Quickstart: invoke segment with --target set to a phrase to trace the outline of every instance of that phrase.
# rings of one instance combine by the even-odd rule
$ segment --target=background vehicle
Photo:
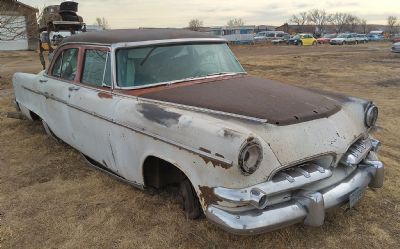
[[[356,34],[355,37],[357,43],[368,43],[368,38],[366,34]]]
[[[368,34],[367,37],[369,41],[383,41],[384,39],[385,38],[381,35],[375,34]]]
[[[307,46],[312,45],[317,45],[317,41],[313,36],[312,34],[300,34],[296,35],[290,39],[289,38],[288,44],[291,45]]]
[[[254,37],[254,41],[257,43],[261,42],[265,42],[273,40],[278,38],[284,34],[284,32],[282,31],[264,31],[257,33]]]
[[[81,30],[84,24],[83,22],[83,18],[76,13],[78,10],[78,3],[71,1],[62,2],[60,5],[53,5],[45,7],[41,18],[39,21],[39,32],[45,31],[49,31],[70,30],[72,31]]]
[[[286,33],[281,33],[283,34],[278,34],[279,38],[275,39],[271,41],[273,45],[282,44],[287,44],[290,38],[290,35]]]
[[[392,38],[392,42],[395,43],[400,42],[400,36],[394,36],[396,37]]]
[[[400,53],[400,42],[396,42],[398,43],[394,43],[392,46],[392,52],[396,53]]]
[[[346,33],[344,34],[339,34],[337,37],[330,40],[330,44],[333,45],[341,45],[352,44],[356,44],[357,42],[354,34]]]
[[[317,42],[320,44],[329,44],[330,40],[334,38],[336,38],[337,34],[327,34],[317,39]]]

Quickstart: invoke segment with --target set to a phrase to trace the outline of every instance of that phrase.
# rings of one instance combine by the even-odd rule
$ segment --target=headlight
[[[239,155],[239,165],[243,173],[249,175],[255,172],[258,168],[262,160],[263,156],[262,151],[262,147],[256,139],[252,138],[247,140],[249,141],[242,147],[242,148]]]
[[[365,123],[367,127],[371,127],[375,126],[378,116],[378,110],[377,106],[376,106],[372,104],[367,108],[365,118]]]

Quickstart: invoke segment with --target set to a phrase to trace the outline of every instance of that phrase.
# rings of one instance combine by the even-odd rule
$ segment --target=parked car
[[[397,37],[392,38],[392,42],[395,43],[400,42],[400,36],[395,36]]]
[[[273,45],[274,43],[274,45],[281,44],[287,44],[290,38],[290,35],[286,33],[281,33],[283,34],[279,34],[279,38],[277,38],[271,41]]]
[[[369,40],[367,36],[368,35],[362,34],[357,34],[355,35],[356,43],[360,44],[358,43],[368,43],[368,39]]]
[[[398,43],[394,43],[392,46],[392,52],[396,53],[400,53],[400,42],[396,42]]]
[[[71,1],[66,1],[58,5],[54,5],[48,6],[43,9],[42,16],[39,21],[39,28],[40,32],[45,31],[51,31],[70,30],[74,31],[81,30],[84,24],[83,22],[83,18],[76,13],[78,10],[78,3]]]
[[[159,188],[172,184],[179,185],[185,213],[188,218],[197,218],[203,212],[210,221],[231,232],[241,234],[253,234],[268,231],[299,222],[314,226],[323,225],[326,210],[346,204],[352,209],[367,187],[378,188],[382,186],[384,167],[376,155],[380,144],[370,133],[377,121],[378,109],[372,102],[343,95],[298,87],[247,75],[223,39],[204,33],[179,30],[143,29],[139,30],[113,30],[78,34],[64,39],[56,51],[48,69],[37,74],[16,73],[13,78],[16,106],[30,120],[40,120],[49,135],[65,142],[80,151],[89,164],[138,188],[154,187]]]
[[[339,34],[337,37],[330,40],[330,44],[333,45],[341,45],[352,44],[356,44],[357,42],[354,34],[346,33],[344,34]]]
[[[284,32],[282,31],[264,31],[257,33],[254,37],[254,41],[257,43],[270,41],[273,40],[280,38],[280,36],[284,34]]]
[[[384,39],[385,38],[381,35],[375,34],[367,34],[367,37],[369,41],[383,41]]]
[[[336,38],[337,35],[335,34],[325,34],[325,35],[317,39],[317,42],[320,44],[329,44],[330,40],[334,38]]]
[[[307,46],[310,45],[317,45],[317,41],[313,36],[312,34],[298,34],[289,39],[288,44],[291,45]]]

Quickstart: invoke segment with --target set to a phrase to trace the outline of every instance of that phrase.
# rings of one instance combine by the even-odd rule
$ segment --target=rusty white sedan
[[[299,222],[314,226],[323,225],[326,210],[342,205],[354,206],[368,187],[379,188],[383,185],[384,168],[377,155],[380,143],[370,135],[378,117],[378,108],[370,101],[331,93],[305,89],[247,75],[223,39],[206,34],[179,30],[153,30],[118,30],[80,34],[67,38],[57,49],[48,69],[36,75],[23,73],[14,74],[13,81],[17,108],[30,119],[42,121],[48,134],[65,142],[80,151],[90,164],[139,188],[151,187],[160,188],[172,184],[180,186],[185,215],[190,218],[197,218],[204,213],[209,220],[228,231],[240,234],[261,233]]]

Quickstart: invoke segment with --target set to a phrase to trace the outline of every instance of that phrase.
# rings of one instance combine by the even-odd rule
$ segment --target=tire
[[[301,40],[298,44],[298,46],[303,46],[303,42]]]
[[[196,193],[192,185],[189,180],[186,177],[180,184],[179,188],[182,201],[182,205],[186,218],[191,219],[196,219],[200,217],[202,213],[202,210]]]

